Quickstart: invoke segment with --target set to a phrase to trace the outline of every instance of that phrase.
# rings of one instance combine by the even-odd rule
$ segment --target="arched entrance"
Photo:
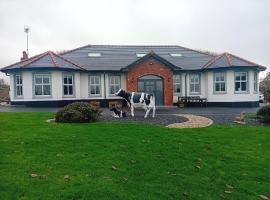
[[[142,92],[151,93],[155,95],[156,106],[157,105],[163,105],[164,103],[164,87],[163,78],[153,75],[147,75],[140,77],[138,80],[138,92]]]

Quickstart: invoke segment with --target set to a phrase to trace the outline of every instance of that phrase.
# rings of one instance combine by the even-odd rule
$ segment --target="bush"
[[[259,120],[265,123],[270,123],[270,105],[266,105],[268,106],[265,106],[259,109],[258,113],[257,111],[257,117],[258,115]]]
[[[55,118],[56,122],[73,123],[93,122],[97,121],[100,117],[101,116],[101,112],[98,108],[91,106],[89,103],[85,102],[74,102],[60,109],[56,114]]]

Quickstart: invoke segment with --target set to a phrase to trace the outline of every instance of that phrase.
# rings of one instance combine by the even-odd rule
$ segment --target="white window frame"
[[[237,93],[248,93],[249,91],[249,87],[248,76],[248,72],[246,71],[238,71],[234,73],[234,92]],[[240,89],[241,89],[241,87],[242,83],[246,82],[246,90],[242,91],[243,90],[237,90],[239,91],[235,90],[236,88],[236,83],[239,82],[240,82]],[[239,74],[243,74],[243,72],[246,76],[246,80],[244,81],[245,80],[241,80],[241,77],[243,76],[240,75],[240,80],[236,80],[236,76],[238,76]]]
[[[23,98],[23,81],[22,74],[15,74],[14,77],[14,97],[17,98]],[[17,92],[18,92],[18,87],[22,88],[21,89],[21,93],[19,96]],[[20,77],[20,83],[17,83],[17,77]]]
[[[88,83],[89,91],[89,97],[97,97],[101,96],[102,91],[101,90],[101,75],[97,75],[98,74],[94,75],[89,75],[88,78],[89,85]],[[95,87],[95,91],[96,93],[96,89],[97,85],[99,88],[99,92],[100,92],[99,94],[95,93],[96,94],[91,94],[91,87]],[[99,79],[99,83],[96,83],[95,81],[97,77]],[[92,85],[91,81],[92,77],[94,79],[94,83]]]
[[[254,88],[254,93],[258,93],[258,72],[254,71],[254,81],[253,79],[254,83],[254,87],[253,90]]]
[[[182,88],[181,80],[182,82],[181,75],[182,74],[177,74],[173,75],[173,88],[174,94],[177,94],[178,95],[182,93],[182,89],[181,86]],[[178,86],[180,88],[180,92],[178,92],[175,90]]]
[[[214,83],[213,87],[215,95],[216,94],[222,94],[226,93],[227,88],[226,79],[226,72],[214,72],[214,77],[213,75],[214,80],[213,83]],[[225,90],[223,91],[219,90],[221,91],[217,91],[216,88],[216,84],[219,84],[220,85],[220,89],[221,89],[221,84],[224,83],[224,88]],[[216,80],[217,76],[218,75],[223,75],[224,79],[223,81],[219,80],[219,81]]]
[[[75,95],[74,79],[74,75],[72,74],[63,74],[63,97],[74,97]],[[71,87],[69,86],[72,86],[72,94],[65,94],[64,92],[65,90],[64,91],[65,85],[67,88]],[[64,80],[66,77],[70,77],[72,78],[72,82],[71,84],[69,83],[65,83]],[[69,93],[69,89],[68,89],[68,93]]]
[[[109,95],[111,96],[115,96],[115,94],[121,87],[121,75],[109,75]],[[112,78],[116,78],[117,76],[119,79],[119,84],[115,83],[116,82],[115,79],[113,84],[112,85],[111,81]],[[118,89],[116,89],[114,88],[115,92],[114,90],[114,93],[111,93],[111,88],[112,86],[115,87],[118,87]]]
[[[189,93],[192,94],[201,94],[201,81],[200,74],[198,73],[193,73],[189,75]],[[192,80],[192,76],[198,76],[198,82],[191,82]],[[199,86],[199,91],[195,91],[197,83]],[[194,89],[194,91],[191,90]]]
[[[38,74],[34,74],[33,77],[33,96],[39,98],[43,98],[41,97],[47,98],[52,96],[52,83],[51,74],[49,73],[36,73]],[[44,95],[44,86],[47,85],[51,86],[50,87],[50,94],[48,95]],[[39,86],[39,84],[42,88],[42,94],[40,95],[36,95],[36,86]],[[38,76],[42,76],[42,83],[36,83],[36,77]],[[49,78],[49,83],[45,83],[45,84],[43,82],[44,76],[48,76]]]

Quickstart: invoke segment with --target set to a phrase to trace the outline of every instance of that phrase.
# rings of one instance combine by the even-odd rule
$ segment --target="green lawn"
[[[258,195],[263,194],[270,197],[270,129],[266,127],[216,126],[198,129],[171,129],[155,126],[136,124],[97,123],[93,124],[58,124],[45,122],[46,119],[54,117],[52,113],[0,113],[0,199],[47,199],[51,200],[56,199],[112,199],[119,200],[136,199],[140,200],[147,199],[190,199],[207,200],[228,199],[237,200],[260,199]],[[39,176],[33,178],[29,174],[36,174]],[[69,178],[63,179],[66,174]]]

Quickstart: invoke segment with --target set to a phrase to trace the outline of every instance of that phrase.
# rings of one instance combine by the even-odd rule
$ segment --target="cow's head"
[[[116,96],[125,97],[126,91],[122,89],[119,89],[119,91],[115,93]]]

